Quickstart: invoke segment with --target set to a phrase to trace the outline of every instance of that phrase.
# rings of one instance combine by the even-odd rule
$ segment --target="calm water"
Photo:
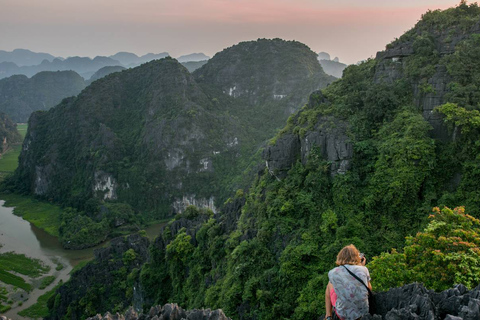
[[[61,261],[67,262],[72,268],[83,260],[92,259],[94,248],[102,247],[102,245],[92,248],[81,250],[64,250],[57,238],[52,236],[20,217],[13,214],[13,208],[3,207],[4,201],[0,199],[0,244],[4,246],[0,248],[0,252],[6,252],[13,251],[17,253],[22,253],[30,257],[37,258],[43,260],[59,259]],[[158,235],[161,229],[164,224],[155,224],[146,229],[148,237],[152,239]]]
[[[4,201],[0,199],[0,244],[4,246],[0,247],[0,252],[6,252],[13,251],[17,253],[24,254],[30,257],[45,260],[50,260],[55,259],[68,264],[72,268],[81,261],[92,258],[94,248],[82,250],[66,250],[62,248],[57,238],[52,236],[20,217],[13,215],[13,208],[7,208],[3,206]]]

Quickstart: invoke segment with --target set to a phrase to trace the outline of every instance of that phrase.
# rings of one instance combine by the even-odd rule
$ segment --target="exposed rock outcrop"
[[[319,154],[322,158],[330,163],[330,171],[332,176],[339,174],[344,174],[350,167],[350,161],[353,156],[353,146],[347,134],[348,124],[346,121],[330,116],[320,116],[317,117],[314,127],[306,130],[303,134],[287,133],[280,136],[273,145],[266,147],[263,153],[263,158],[270,174],[280,179],[286,176],[288,172],[298,159],[305,165],[312,151],[317,147]],[[311,94],[308,107],[313,107],[317,104],[327,102],[320,91]],[[307,127],[307,124],[302,124],[303,128]]]
[[[376,83],[383,82],[391,84],[405,77],[406,59],[413,55],[418,54],[415,41],[422,38],[429,39],[424,41],[430,41],[432,54],[437,57],[443,57],[454,53],[458,44],[474,35],[480,33],[480,22],[478,22],[466,30],[462,27],[438,28],[434,25],[430,25],[425,21],[420,21],[416,26],[390,45],[388,45],[385,51],[378,52],[376,56],[377,64],[374,78]],[[435,72],[427,79],[416,79],[412,84],[414,103],[422,112],[424,117],[433,127],[432,137],[442,140],[448,140],[452,139],[452,134],[448,132],[441,115],[433,112],[434,108],[446,102],[444,97],[450,91],[448,84],[452,79],[445,66],[439,63],[435,67]],[[429,86],[429,90],[424,90],[425,86]]]
[[[184,310],[176,304],[171,303],[163,306],[156,306],[151,308],[148,314],[138,314],[132,307],[123,315],[118,313],[114,315],[107,313],[104,316],[98,315],[88,318],[87,320],[162,320],[231,320],[223,312],[221,309],[214,310],[206,309],[196,310],[198,309],[188,310]]]
[[[383,319],[387,320],[402,319],[434,320],[453,319],[476,320],[480,319],[480,285],[469,291],[462,285],[458,285],[452,288],[439,293],[424,288],[422,284],[414,283],[398,288],[394,288],[386,292],[377,293],[375,297],[377,308],[377,314],[364,316],[362,319]]]

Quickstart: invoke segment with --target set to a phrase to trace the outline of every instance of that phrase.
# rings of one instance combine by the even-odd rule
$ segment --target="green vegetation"
[[[293,165],[286,178],[280,181],[264,172],[244,194],[246,203],[242,208],[240,218],[233,232],[222,233],[222,221],[207,219],[198,230],[194,241],[184,229],[174,234],[167,228],[162,237],[167,247],[152,249],[153,260],[142,268],[141,277],[148,296],[156,302],[175,301],[189,308],[205,306],[222,309],[233,317],[268,319],[288,318],[297,319],[314,318],[323,311],[323,289],[328,281],[326,272],[334,266],[335,256],[343,245],[353,243],[370,257],[383,254],[372,262],[373,285],[375,290],[414,281],[424,282],[427,287],[440,290],[459,282],[472,286],[478,285],[478,258],[468,250],[478,250],[475,236],[476,218],[480,218],[479,203],[480,178],[478,171],[480,130],[477,119],[480,102],[475,74],[479,65],[477,36],[465,37],[454,54],[441,56],[432,46],[434,34],[427,34],[429,29],[423,29],[413,43],[415,53],[405,59],[404,77],[389,83],[374,81],[379,61],[373,60],[345,69],[343,78],[322,91],[325,98],[311,96],[315,104],[304,107],[299,114],[291,118],[272,144],[285,134],[294,134],[300,139],[313,128],[319,117],[332,117],[349,122],[348,132],[354,151],[351,170],[344,174],[331,175],[329,163],[314,149],[306,165],[299,162]],[[444,96],[448,103],[436,110],[446,115],[445,122],[463,132],[452,141],[439,141],[430,136],[431,127],[415,104],[412,86],[425,87],[421,94],[430,93],[427,85],[439,62],[449,70],[451,91]],[[453,206],[463,203],[474,218],[435,218],[451,226],[451,230],[427,226],[429,209],[438,205]],[[463,23],[457,14],[465,8],[461,6],[444,14],[455,14],[456,25]],[[467,70],[458,69],[465,61],[469,57]],[[424,228],[426,232],[412,238],[415,233]],[[480,11],[473,6],[477,20],[480,15]],[[459,183],[454,181],[459,173],[463,177]],[[431,230],[438,231],[433,239]],[[386,255],[393,247],[398,250]]]
[[[81,261],[76,265],[74,267],[70,272],[69,274],[71,275],[85,266],[90,262],[88,260],[84,260],[82,261]]]
[[[14,207],[14,214],[20,216],[50,234],[57,237],[59,236],[60,218],[63,210],[58,206],[44,201],[40,201],[28,196],[24,196],[16,194],[2,194],[1,197],[5,202],[4,206],[9,207]]]
[[[8,295],[7,297],[8,292],[0,283],[0,313],[3,313],[9,310],[10,310],[11,306],[8,303]]]
[[[21,274],[34,278],[38,277],[43,274],[48,272],[50,269],[49,267],[44,265],[40,260],[36,259],[29,258],[22,254],[16,254],[12,252],[8,252],[6,253],[0,254],[0,269],[10,271],[14,271]]]
[[[20,154],[22,147],[21,145],[14,145],[11,150],[7,151],[7,153],[3,155],[1,159],[0,160],[0,172],[3,173],[10,173],[15,171],[15,170],[18,166],[18,158]]]
[[[459,207],[452,210],[447,207],[442,208],[434,207],[434,214],[430,216],[430,222],[423,232],[419,232],[413,237],[407,237],[403,252],[398,252],[394,250],[390,253],[384,253],[380,256],[375,258],[368,266],[373,276],[372,281],[378,290],[385,290],[416,281],[421,282],[429,289],[444,290],[458,283],[466,285],[470,289],[477,286],[480,281],[480,220],[466,214],[464,207]]]
[[[48,308],[47,304],[49,299],[53,296],[54,296],[57,289],[63,284],[61,280],[60,283],[51,290],[40,296],[35,304],[19,312],[18,314],[23,317],[27,317],[36,319],[39,318],[43,318],[47,316],[48,314]]]
[[[9,284],[22,289],[28,292],[31,291],[32,287],[29,283],[26,283],[24,279],[18,276],[12,274],[2,269],[0,269],[0,282],[2,282],[6,284]]]
[[[279,139],[288,134],[301,141],[320,122],[325,133],[340,123],[348,123],[347,132],[353,151],[349,170],[343,174],[332,172],[332,163],[323,158],[322,150],[313,147],[306,161],[296,161],[283,179],[276,178],[266,170],[257,174],[253,183],[230,200],[220,216],[213,216],[205,210],[190,208],[176,221],[171,221],[151,248],[151,259],[140,270],[115,272],[109,282],[95,287],[79,302],[65,299],[69,312],[58,315],[59,306],[52,305],[51,314],[68,318],[75,313],[76,317],[124,308],[132,295],[116,291],[140,280],[147,303],[144,307],[173,301],[187,308],[221,308],[234,319],[313,319],[323,312],[323,292],[328,281],[327,272],[333,267],[336,255],[344,245],[353,243],[370,257],[378,255],[371,263],[374,290],[382,289],[412,281],[424,282],[427,287],[439,290],[461,281],[471,288],[479,282],[480,154],[480,130],[477,119],[480,108],[480,63],[478,47],[480,36],[465,34],[464,28],[480,18],[479,6],[462,3],[458,8],[426,14],[416,27],[398,41],[413,45],[413,53],[400,64],[402,77],[394,78],[382,73],[382,61],[371,60],[345,69],[343,78],[313,96],[310,103],[288,120],[287,125],[270,144],[279,143]],[[432,76],[438,69],[447,70],[446,85],[450,89],[444,96],[444,105],[437,108],[452,131],[445,140],[434,139],[431,125],[424,119],[421,100],[432,93]],[[463,36],[453,53],[436,52],[436,41],[450,33]],[[136,256],[136,252],[127,251],[108,261],[126,267]],[[98,293],[110,290],[114,293],[110,301],[97,301]],[[208,64],[196,71],[207,78],[209,69]],[[212,188],[207,179],[203,180],[205,189]],[[433,206],[435,213],[429,224],[428,218]],[[65,290],[75,292],[75,288],[66,286]]]
[[[29,277],[36,278],[48,272],[50,268],[46,266],[39,260],[29,258],[22,254],[16,254],[12,252],[0,254],[0,282],[6,283],[25,290],[26,291],[30,291],[33,287],[28,283],[26,283],[24,279],[11,273],[10,271],[16,272]]]
[[[20,166],[2,185],[3,191],[19,194],[34,194],[41,199],[57,203],[66,208],[60,218],[59,238],[65,247],[76,249],[95,245],[107,238],[136,230],[150,222],[172,217],[172,202],[194,194],[197,200],[213,199],[218,207],[238,189],[249,185],[261,154],[260,146],[279,129],[292,111],[305,103],[310,92],[326,85],[335,79],[324,73],[317,60],[317,55],[303,44],[293,41],[259,39],[239,44],[222,52],[192,74],[174,59],[168,58],[150,62],[138,67],[111,74],[94,82],[76,97],[66,98],[53,109],[33,113],[30,119],[33,124],[26,137],[29,142],[28,150],[20,154]],[[224,73],[227,81],[219,83],[217,75]],[[238,97],[233,98],[233,86],[238,85]],[[231,68],[232,58],[237,68]]]
[[[55,279],[55,276],[47,276],[42,278],[39,287],[40,290],[44,289],[50,285]]]

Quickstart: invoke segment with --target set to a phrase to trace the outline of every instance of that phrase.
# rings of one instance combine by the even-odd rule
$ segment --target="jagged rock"
[[[375,315],[367,315],[361,318],[365,320],[376,319],[395,320],[399,319],[434,320],[480,319],[480,285],[469,292],[463,285],[458,285],[452,288],[439,293],[425,289],[423,285],[418,283],[414,283],[398,288],[394,288],[386,292],[376,293],[375,298],[377,307],[377,311]]]
[[[198,309],[189,310],[185,311],[176,304],[170,303],[163,306],[155,306],[151,308],[148,314],[138,314],[131,306],[125,314],[125,316],[117,314],[116,317],[107,312],[103,318],[99,314],[86,320],[104,320],[108,319],[115,320],[187,320],[231,320],[219,309],[215,310],[205,309],[198,310]]]

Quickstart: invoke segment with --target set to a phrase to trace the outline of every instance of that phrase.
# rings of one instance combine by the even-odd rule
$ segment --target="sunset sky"
[[[12,50],[16,48],[23,48],[65,57],[77,55],[82,56],[111,55],[119,51],[126,51],[142,55],[150,52],[157,53],[167,51],[174,57],[194,52],[203,52],[210,56],[223,49],[242,41],[264,38],[279,38],[303,42],[316,52],[325,51],[347,63],[353,63],[373,56],[387,44],[412,27],[428,9],[443,9],[457,5],[460,0],[328,0],[116,0],[0,0],[0,50]]]

